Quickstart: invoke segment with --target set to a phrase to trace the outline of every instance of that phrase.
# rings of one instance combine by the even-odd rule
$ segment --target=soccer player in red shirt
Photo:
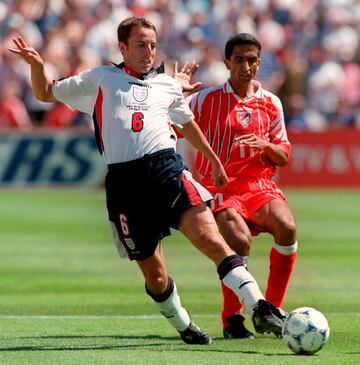
[[[225,84],[204,89],[190,95],[188,99],[196,121],[215,152],[219,157],[224,166],[230,182],[223,188],[218,188],[213,185],[210,179],[212,167],[206,157],[201,152],[197,153],[196,170],[202,176],[201,183],[214,195],[213,210],[220,231],[227,242],[246,262],[252,241],[252,236],[266,231],[273,236],[274,242],[270,254],[270,270],[265,298],[277,306],[282,306],[284,297],[295,262],[297,251],[296,228],[295,220],[283,193],[272,179],[278,166],[287,165],[291,151],[291,146],[286,133],[282,106],[278,97],[263,88],[259,82],[254,80],[260,64],[261,45],[255,37],[246,33],[241,33],[228,40],[225,47],[225,65],[231,75]],[[253,338],[252,333],[246,329],[241,311],[242,305],[229,289],[222,285],[224,303],[222,317],[225,338]],[[197,70],[193,62],[183,67],[178,78],[176,66],[174,76],[181,82],[180,77],[190,76]]]
[[[152,299],[157,309],[180,334],[181,339],[188,344],[211,344],[211,337],[193,323],[189,314],[182,305],[174,280],[169,276],[161,243],[162,238],[170,235],[170,227],[180,230],[196,248],[214,262],[221,281],[238,295],[251,315],[255,329],[260,333],[271,332],[280,336],[285,315],[277,308],[265,300],[255,280],[245,268],[243,260],[227,244],[220,233],[212,213],[205,203],[213,198],[211,194],[195,180],[183,164],[182,157],[175,152],[176,137],[170,122],[180,123],[185,137],[211,161],[213,185],[220,187],[227,183],[227,176],[221,163],[195,122],[193,114],[183,97],[180,84],[170,76],[164,74],[162,67],[153,68],[157,45],[156,30],[153,24],[144,18],[132,17],[120,22],[118,29],[119,48],[124,60],[122,64],[96,67],[54,83],[46,73],[41,56],[20,37],[14,39],[15,48],[9,50],[20,56],[30,65],[32,84],[35,94],[40,100],[50,102],[59,101],[93,116],[96,138],[99,150],[108,168],[105,184],[108,214],[113,230],[115,243],[121,256],[136,261],[144,277],[146,292]]]

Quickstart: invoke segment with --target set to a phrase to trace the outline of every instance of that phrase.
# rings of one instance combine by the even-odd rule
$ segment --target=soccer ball
[[[330,329],[327,320],[323,314],[314,308],[308,307],[301,307],[290,312],[286,318],[282,330],[282,336],[284,341],[287,345],[294,353],[302,355],[311,355],[320,350],[329,339]]]

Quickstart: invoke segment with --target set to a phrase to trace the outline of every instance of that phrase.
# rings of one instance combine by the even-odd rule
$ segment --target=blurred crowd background
[[[264,87],[278,95],[282,101],[288,129],[296,131],[308,130],[319,131],[335,128],[352,128],[360,130],[360,0],[0,0],[0,129],[17,128],[26,131],[36,127],[49,127],[60,128],[74,126],[91,127],[90,117],[57,103],[53,104],[43,103],[36,100],[31,89],[29,67],[19,58],[7,50],[13,46],[12,39],[17,35],[23,36],[27,43],[37,49],[45,60],[48,73],[56,80],[98,65],[122,61],[118,48],[116,30],[120,21],[132,15],[145,16],[156,25],[158,32],[158,63],[165,61],[167,70],[170,74],[175,60],[181,64],[188,60],[195,60],[201,65],[194,81],[201,80],[204,88],[226,81],[228,75],[223,62],[225,41],[237,32],[250,32],[262,42],[262,63],[257,77]]]

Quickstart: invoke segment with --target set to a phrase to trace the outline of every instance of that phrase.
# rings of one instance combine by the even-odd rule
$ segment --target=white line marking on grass
[[[50,320],[63,319],[85,319],[108,320],[124,320],[128,319],[143,320],[163,318],[163,316],[159,315],[0,315],[0,319],[13,319],[17,320],[38,319],[46,319]],[[325,315],[330,316],[360,316],[360,313],[354,312],[355,313],[341,312],[336,313],[324,313]],[[218,317],[220,314],[194,314],[193,317]]]

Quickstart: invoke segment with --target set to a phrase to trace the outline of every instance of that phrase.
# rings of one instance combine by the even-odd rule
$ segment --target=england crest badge
[[[141,102],[145,101],[147,99],[148,95],[148,90],[147,88],[143,88],[135,86],[133,86],[133,96],[136,101]]]

